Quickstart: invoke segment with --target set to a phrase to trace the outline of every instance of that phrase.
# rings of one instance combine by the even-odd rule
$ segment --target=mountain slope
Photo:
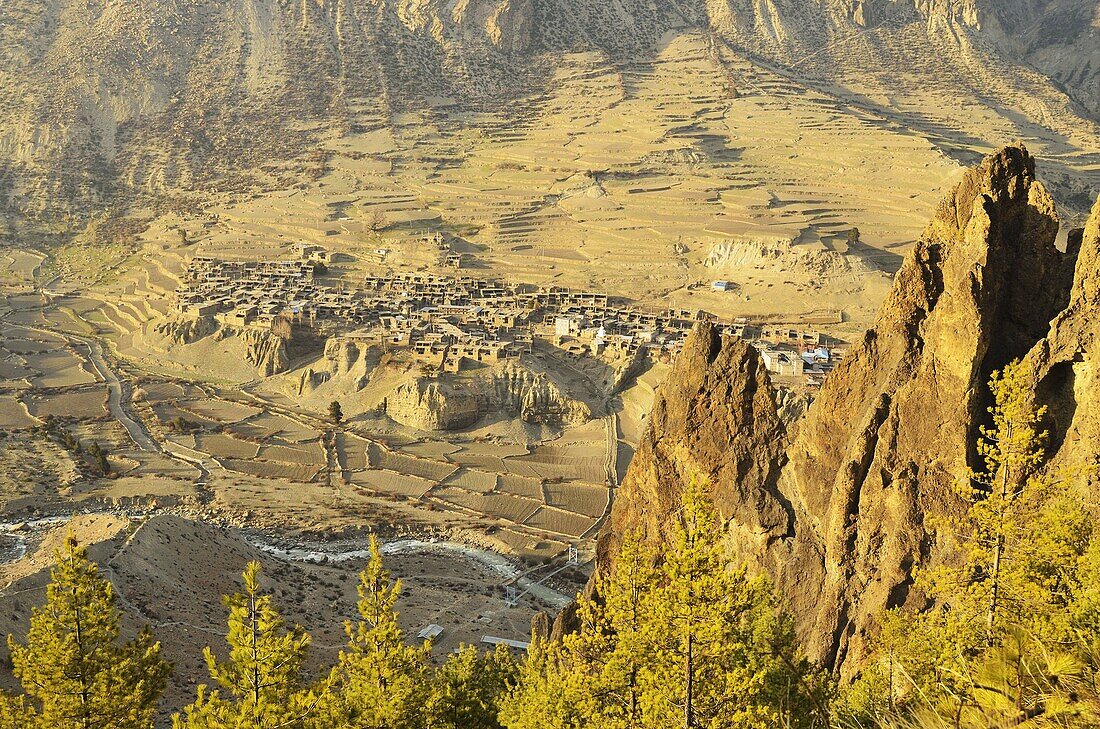
[[[322,175],[330,158],[347,147],[364,154],[363,136],[391,141],[365,146],[365,153],[389,164],[384,177],[403,189],[420,187],[421,171],[444,173],[469,149],[469,131],[492,151],[529,125],[587,126],[608,115],[581,97],[556,95],[574,74],[605,77],[627,102],[665,46],[676,37],[693,36],[707,47],[701,64],[725,81],[717,97],[680,99],[682,119],[689,126],[733,98],[759,96],[766,104],[791,105],[816,92],[824,105],[801,128],[810,130],[834,117],[867,116],[857,123],[902,137],[917,136],[950,157],[967,162],[992,145],[1023,137],[1052,161],[1047,171],[1060,202],[1078,209],[1097,186],[1095,79],[1095,17],[1081,30],[1089,2],[954,3],[820,0],[666,0],[609,4],[580,0],[466,0],[453,5],[436,0],[233,0],[229,2],[10,0],[0,16],[0,203],[16,232],[65,230],[108,211],[110,216],[200,210],[213,203],[299,187]],[[730,179],[721,148],[738,147],[739,131],[719,129],[708,134],[696,166]],[[573,172],[635,167],[649,149],[616,148],[584,161]],[[539,168],[537,149],[514,148],[504,157],[511,164]],[[421,197],[447,223],[461,199]],[[798,146],[798,128],[777,131],[779,144]],[[553,118],[559,103],[579,104],[577,117]],[[462,182],[491,196],[496,188],[476,177]],[[579,221],[576,231],[599,230],[593,221]],[[643,99],[648,109],[659,109],[659,95]],[[1019,55],[1050,75],[1011,60]],[[553,193],[549,182],[540,184],[543,196]]]

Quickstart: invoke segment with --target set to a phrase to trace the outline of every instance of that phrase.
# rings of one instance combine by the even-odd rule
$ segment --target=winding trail
[[[132,388],[128,381],[121,379],[104,354],[102,346],[99,342],[74,335],[66,335],[70,342],[77,342],[87,350],[89,360],[106,383],[109,391],[108,406],[112,416],[122,425],[138,448],[150,452],[157,452],[163,450],[151,436],[140,421],[129,413],[127,409],[132,393]]]

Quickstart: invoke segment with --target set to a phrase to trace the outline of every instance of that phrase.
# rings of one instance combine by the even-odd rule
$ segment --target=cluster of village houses
[[[715,318],[707,313],[681,310],[643,311],[599,293],[508,283],[468,276],[443,276],[425,273],[399,273],[383,276],[367,276],[356,290],[320,285],[315,277],[319,266],[328,263],[327,251],[319,246],[304,244],[295,247],[296,259],[269,261],[226,261],[198,255],[189,262],[184,284],[176,293],[176,309],[185,316],[215,318],[228,326],[270,328],[281,318],[298,325],[316,326],[325,321],[346,340],[405,350],[417,359],[445,371],[458,371],[475,363],[494,363],[518,358],[533,348],[536,337],[549,340],[572,356],[634,357],[644,354],[660,359],[674,355],[697,320]],[[757,325],[741,320],[722,323],[724,330],[757,345],[770,372],[807,380],[811,385],[836,363],[838,342],[816,331]]]

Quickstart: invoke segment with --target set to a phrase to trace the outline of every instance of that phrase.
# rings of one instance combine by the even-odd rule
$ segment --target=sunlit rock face
[[[778,414],[771,384],[755,349],[703,326],[694,333],[659,393],[648,429],[620,490],[600,557],[606,565],[621,534],[633,528],[652,540],[661,540],[687,479],[696,472],[708,478],[719,510],[728,522],[731,551],[770,575],[794,615],[810,656],[849,671],[866,653],[876,614],[888,607],[923,604],[925,597],[912,588],[912,568],[941,559],[929,517],[962,509],[954,487],[975,463],[973,446],[989,405],[986,384],[991,373],[1015,358],[1035,359],[1040,379],[1036,391],[1061,421],[1056,461],[1093,458],[1083,446],[1094,434],[1096,423],[1076,402],[1091,377],[1096,327],[1095,263],[1100,213],[1090,221],[1079,262],[1076,234],[1067,253],[1055,247],[1060,223],[1049,195],[1035,177],[1034,161],[1023,147],[1006,147],[970,170],[941,204],[922,237],[905,260],[872,328],[853,346],[804,416],[785,427]]]

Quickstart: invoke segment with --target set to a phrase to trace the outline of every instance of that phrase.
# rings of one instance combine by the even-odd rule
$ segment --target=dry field
[[[319,435],[318,431],[281,415],[264,412],[234,426],[234,431],[246,437],[258,437],[264,439],[277,436],[282,440],[293,443],[299,443],[315,440]]]
[[[154,403],[151,408],[157,419],[162,426],[174,423],[179,419],[193,427],[200,428],[216,427],[220,424],[216,421],[198,416],[169,402]]]
[[[528,478],[508,473],[499,475],[499,489],[504,492],[513,494],[531,499],[540,500],[544,500],[544,488],[541,480],[533,478]]]
[[[338,441],[338,450],[341,466],[348,470],[355,471],[364,469],[368,467],[367,449],[369,441],[354,435],[346,433],[340,433]]]
[[[180,404],[181,408],[203,418],[223,423],[235,423],[246,420],[260,414],[261,409],[239,403],[222,400],[190,400]]]
[[[351,478],[351,483],[382,493],[418,499],[423,497],[436,485],[432,481],[412,475],[380,470],[369,470],[352,473]]]
[[[545,490],[548,496],[546,505],[578,514],[599,517],[603,515],[608,505],[609,491],[608,486],[575,482],[547,483]]]
[[[459,446],[449,443],[438,441],[424,441],[401,445],[398,449],[404,452],[417,457],[441,460],[445,458],[461,463],[461,460],[453,457],[453,454],[460,453],[463,449]]]
[[[538,530],[564,536],[572,540],[576,540],[596,524],[597,519],[568,511],[542,506],[522,523],[526,526]]]
[[[481,493],[487,493],[496,490],[500,474],[462,468],[442,481],[447,485]]]
[[[92,419],[101,418],[107,415],[106,401],[108,396],[102,388],[96,388],[91,390],[59,392],[40,395],[32,394],[24,396],[28,411],[36,418],[42,419],[48,416],[67,417],[82,419]]]
[[[0,428],[11,429],[27,428],[36,425],[38,421],[30,415],[24,403],[15,394],[0,395]]]
[[[46,258],[44,254],[32,250],[9,248],[0,249],[0,283],[9,284],[21,284],[32,283],[39,268]]]
[[[274,461],[244,460],[229,458],[219,459],[226,469],[248,475],[266,479],[279,479],[299,483],[309,482],[315,480],[320,469],[314,466],[306,466]]]
[[[318,443],[304,443],[293,446],[287,445],[266,445],[261,448],[258,457],[263,460],[279,461],[301,465],[315,465],[320,466],[325,464],[326,460],[324,452]]]
[[[194,443],[193,447],[197,450],[208,453],[213,456],[226,458],[247,459],[255,459],[259,450],[259,446],[253,443],[239,440],[226,435],[217,434],[209,435],[202,434],[194,436]]]
[[[62,350],[36,354],[28,354],[23,356],[27,366],[41,374],[31,379],[32,385],[45,388],[78,386],[97,382],[97,378],[90,370],[86,368],[84,360],[71,352]]]
[[[539,502],[505,493],[478,493],[448,486],[440,486],[431,491],[431,497],[464,509],[518,524],[524,522],[540,506]]]
[[[438,482],[445,479],[457,470],[457,466],[450,463],[402,455],[385,449],[376,444],[372,443],[368,448],[369,459],[372,467],[410,474]]]

